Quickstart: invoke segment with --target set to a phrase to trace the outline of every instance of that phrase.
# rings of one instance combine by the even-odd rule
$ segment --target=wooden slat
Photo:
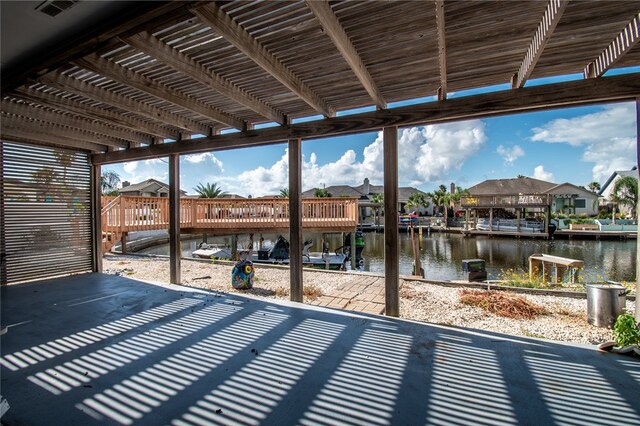
[[[122,147],[127,146],[127,142],[120,139],[93,133],[73,128],[28,119],[23,117],[3,115],[1,118],[1,124],[0,132],[4,133],[9,131],[16,132],[34,132],[34,134],[40,133],[44,135],[51,135],[60,138],[73,140],[86,143],[91,147],[86,150],[93,150],[95,147],[104,145]],[[100,151],[105,151],[101,148]]]
[[[601,76],[608,70],[636,45],[640,39],[640,11],[629,23],[601,53],[595,60],[587,65],[583,72],[585,78],[596,78]]]
[[[359,80],[378,108],[385,109],[387,104],[382,94],[368,71],[366,66],[362,60],[336,16],[327,1],[307,0],[306,4],[312,11],[324,29],[326,33],[331,39]]]
[[[101,194],[102,190],[101,185],[101,165],[92,165],[91,172],[91,216],[92,238],[92,270],[96,273],[102,273],[102,242],[103,238],[101,220]]]
[[[225,96],[243,105],[270,120],[279,124],[286,124],[286,119],[283,114],[270,105],[250,94],[227,79],[212,71],[179,50],[168,45],[149,33],[147,32],[129,37],[123,41],[134,47],[172,67],[183,74],[219,92]]]
[[[99,152],[103,152],[106,150],[106,146],[85,142],[83,142],[72,139],[61,137],[57,135],[46,132],[19,128],[17,129],[5,128],[3,127],[0,131],[0,138],[11,141],[19,142],[32,143],[67,148],[79,149],[84,151]]]
[[[166,111],[162,109],[113,92],[95,85],[55,72],[40,78],[40,81],[44,83],[48,86],[57,88],[63,90],[120,108],[140,114],[152,119],[161,121],[165,123],[191,132],[203,134],[209,134],[210,127],[196,121]]]
[[[89,133],[93,132],[127,141],[131,141],[147,143],[152,142],[150,137],[132,132],[111,127],[99,122],[92,122],[85,119],[61,114],[41,108],[36,108],[27,104],[23,103],[12,102],[5,99],[1,104],[1,110],[6,113],[55,124],[59,126],[63,126],[75,128]],[[125,142],[119,142],[111,146],[123,147],[127,145]]]
[[[213,107],[209,106],[166,85],[157,82],[113,62],[100,57],[97,55],[89,55],[91,56],[76,60],[76,64],[86,69],[108,78],[119,83],[135,88],[158,98],[172,103],[216,122],[228,125],[242,131],[246,125],[243,121]]]
[[[290,257],[290,300],[296,302],[303,302],[303,293],[302,246],[303,242],[302,229],[302,210],[301,206],[302,202],[302,168],[301,164],[302,152],[302,139],[291,139],[288,144],[289,168],[289,203]]]
[[[533,71],[544,49],[556,28],[569,1],[570,0],[550,0],[543,16],[539,24],[536,32],[530,43],[527,51],[518,71],[514,76],[514,80],[512,84],[513,89],[523,87],[525,83]]]
[[[16,98],[32,102],[44,106],[66,111],[91,119],[97,120],[127,129],[165,138],[177,139],[179,133],[129,115],[122,114],[66,98],[30,88],[18,88],[14,95]]]
[[[331,107],[315,92],[257,40],[214,3],[210,3],[205,6],[191,10],[201,21],[212,28],[219,34],[241,51],[267,72],[283,84],[318,112],[328,117],[335,116],[335,110]]]
[[[445,4],[444,0],[435,0],[436,14],[436,22],[438,34],[438,54],[440,74],[440,86],[438,90],[438,99],[443,100],[447,98],[447,76],[446,53],[446,33],[445,10]]]
[[[581,80],[502,91],[396,108],[294,124],[286,128],[270,128],[184,141],[181,145],[169,144],[153,146],[127,152],[116,152],[94,155],[95,163],[110,163],[160,157],[175,153],[185,154],[277,143],[293,137],[312,138],[334,135],[349,134],[380,129],[389,125],[405,126],[423,124],[435,124],[474,118],[490,117],[516,113],[634,99],[640,91],[640,80],[637,73],[597,79]]]

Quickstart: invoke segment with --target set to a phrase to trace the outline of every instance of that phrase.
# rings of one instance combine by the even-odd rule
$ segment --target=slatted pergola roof
[[[601,76],[610,69],[640,65],[640,1],[500,1],[439,0],[433,1],[319,1],[149,2],[134,16],[129,16],[35,62],[31,69],[3,70],[2,135],[4,139],[72,147],[93,152],[96,164],[284,141],[292,137],[314,137],[378,129],[385,126],[437,122],[529,110],[631,99],[640,96],[640,75]],[[532,79],[561,76],[578,73],[582,78],[556,85],[525,86]],[[451,98],[452,92],[490,87],[504,84],[504,90],[478,95]],[[437,95],[437,100],[400,108],[389,108],[390,103]],[[337,111],[376,106],[376,111],[335,118]],[[291,124],[292,119],[318,115],[325,116],[309,123]],[[273,128],[252,130],[261,123],[274,123]],[[235,129],[240,132],[220,135],[223,129]],[[165,139],[177,139],[178,143],[163,143]]]

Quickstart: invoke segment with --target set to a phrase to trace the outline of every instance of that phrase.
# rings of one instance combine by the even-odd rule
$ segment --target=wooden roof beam
[[[23,141],[28,141],[32,139],[36,141],[82,149],[95,152],[103,152],[107,150],[106,146],[101,141],[91,140],[87,134],[40,122],[27,120],[20,117],[1,115],[2,125],[0,131],[0,137],[10,140]],[[123,146],[128,146],[125,142]]]
[[[195,133],[206,134],[210,134],[210,127],[197,121],[168,112],[156,107],[110,91],[89,83],[73,78],[67,76],[58,72],[54,72],[41,77],[39,81],[49,86],[95,100],[124,110],[133,112],[164,123]]]
[[[327,1],[307,0],[307,5],[311,10],[322,26],[325,32],[331,39],[360,82],[371,97],[378,108],[383,109],[387,109],[387,103],[379,89],[370,74],[367,68],[337,17],[334,13]]]
[[[216,108],[210,106],[192,97],[186,95],[168,86],[148,78],[136,72],[101,57],[96,54],[93,54],[75,61],[77,65],[116,82],[129,86],[163,100],[172,103],[215,122],[224,124],[240,130],[245,130],[246,126],[245,122]]]
[[[443,100],[447,98],[447,76],[446,53],[446,42],[445,19],[445,7],[444,0],[435,0],[436,14],[436,20],[438,35],[438,53],[440,73],[440,86],[437,95],[438,100]]]
[[[194,15],[233,45],[267,72],[279,81],[316,111],[328,117],[335,117],[335,109],[331,107],[315,92],[258,41],[228,15],[215,3],[208,4],[191,10]]]
[[[152,142],[152,138],[149,136],[118,128],[114,128],[98,121],[90,121],[83,118],[79,118],[40,108],[24,103],[12,102],[5,99],[1,104],[1,110],[6,113],[27,118],[31,118],[36,120],[73,128],[88,132],[97,133],[126,141],[135,142],[140,142],[148,144]],[[115,145],[125,147],[125,142]]]
[[[217,91],[226,97],[242,105],[268,119],[281,125],[287,124],[286,117],[272,106],[262,101],[244,90],[227,79],[207,68],[179,50],[165,43],[148,32],[144,32],[123,39],[124,42],[165,64],[170,66],[179,72]]]
[[[147,122],[136,117],[125,115],[87,104],[61,96],[54,95],[50,93],[30,88],[19,88],[10,96],[44,106],[50,107],[69,112],[90,119],[112,124],[122,128],[164,138],[178,139],[179,132],[164,128],[154,123]]]
[[[550,0],[536,31],[518,71],[514,75],[511,82],[512,88],[521,88],[529,78],[542,53],[553,33],[569,1],[567,0]]]
[[[384,127],[434,124],[528,112],[635,99],[640,93],[640,72],[598,79],[578,80],[475,95],[364,113],[294,124],[287,126],[261,129],[238,133],[194,139],[176,144],[155,145],[134,150],[95,155],[91,158],[96,164],[113,163],[161,157],[176,153],[189,154],[272,144],[295,138],[316,138],[376,131]]]
[[[630,50],[637,44],[640,39],[640,11],[629,23],[601,53],[595,60],[587,65],[583,71],[584,78],[596,78],[601,76],[617,62]]]

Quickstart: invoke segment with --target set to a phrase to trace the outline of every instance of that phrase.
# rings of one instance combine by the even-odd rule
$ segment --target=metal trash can
[[[482,281],[487,279],[487,273],[485,267],[485,261],[482,259],[462,259],[462,272],[468,274],[467,277],[468,281]]]
[[[607,283],[603,284],[585,284],[587,295],[587,315],[588,323],[600,327],[612,327],[620,314],[622,314],[625,307],[627,290],[623,285],[614,283],[610,284]]]

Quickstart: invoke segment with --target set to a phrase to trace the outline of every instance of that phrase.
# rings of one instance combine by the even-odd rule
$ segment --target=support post
[[[489,222],[490,220],[489,227],[489,231],[493,231],[493,208],[490,208],[489,211]]]
[[[181,276],[180,263],[181,259],[180,242],[180,191],[179,168],[179,162],[180,158],[179,154],[173,154],[169,156],[169,240],[170,284],[181,284]]]
[[[4,142],[0,139],[0,285],[5,285],[8,283],[7,268],[6,236],[5,217],[6,212],[5,210],[4,167]]]
[[[101,202],[101,165],[92,165],[91,172],[91,207],[92,229],[92,271],[96,273],[102,273],[102,259],[103,255],[102,250],[102,234],[101,213],[102,209]]]
[[[288,143],[289,171],[289,216],[290,220],[289,224],[290,230],[290,295],[291,301],[298,302],[303,302],[303,282],[302,259],[302,211],[301,200],[302,196],[301,192],[302,184],[301,174],[302,170],[301,157],[301,146],[302,140],[299,138],[295,139],[290,139]]]
[[[517,232],[520,233],[521,225],[522,210],[523,209],[520,208],[516,209],[517,219]]]
[[[357,253],[356,246],[356,237],[355,232],[356,234],[357,229],[354,229],[354,231],[350,233],[350,249],[351,265],[351,269],[352,271],[356,269],[357,268],[357,264],[356,253]],[[344,242],[344,238],[342,238],[342,242]]]
[[[121,254],[126,254],[127,250],[127,240],[128,232],[122,232],[121,237]]]
[[[238,236],[239,235],[235,234],[231,236],[231,257],[233,261],[235,261],[239,260],[238,257],[238,250],[237,252],[238,244]]]
[[[385,282],[385,315],[399,317],[399,249],[398,226],[398,145],[397,126],[385,127],[383,131],[384,173],[384,231],[385,249],[384,260]]]
[[[636,321],[640,322],[640,250],[640,238],[638,238],[638,234],[640,234],[637,229],[637,235],[636,239],[637,243],[636,266],[636,274],[637,272],[636,284],[635,317]],[[640,165],[640,96],[636,100],[636,124],[637,128],[636,137],[636,158],[637,160],[636,165]],[[636,209],[636,219],[640,216],[640,199]],[[640,221],[636,220],[636,221],[640,229]],[[637,176],[639,180],[640,182],[640,176]],[[637,172],[640,172],[639,168]]]

